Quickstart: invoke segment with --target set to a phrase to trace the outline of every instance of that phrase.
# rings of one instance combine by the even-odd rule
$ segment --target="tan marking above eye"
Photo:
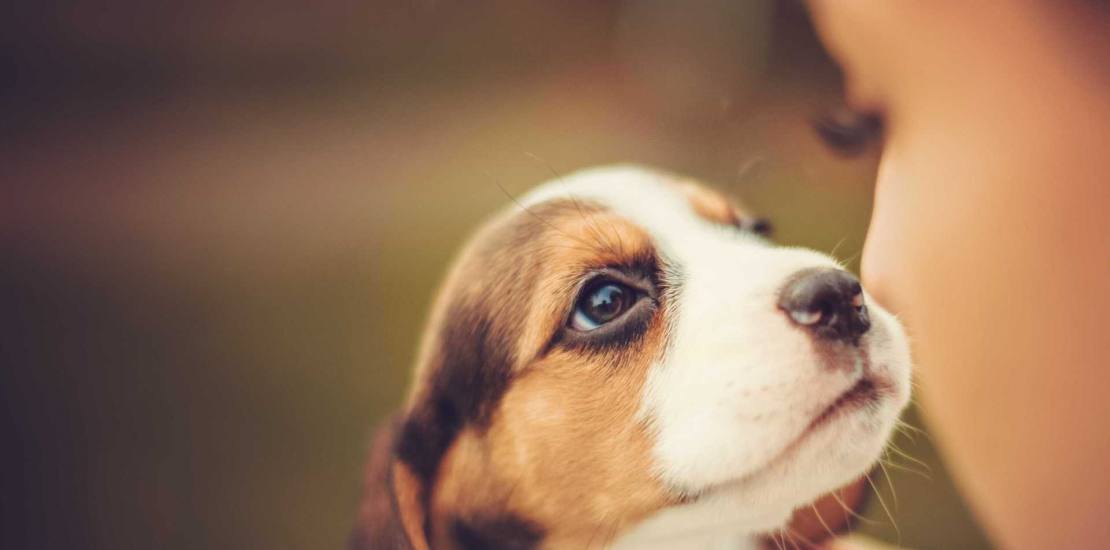
[[[741,220],[751,217],[732,201],[719,192],[692,180],[684,180],[676,182],[698,216],[713,223],[724,225],[738,226]]]
[[[602,208],[580,203],[568,204],[557,201],[538,211],[550,225],[547,230],[527,244],[526,248],[513,251],[509,256],[518,255],[538,260],[532,266],[540,275],[529,299],[534,300],[528,309],[529,313],[523,325],[524,334],[518,343],[518,357],[524,358],[535,357],[565,324],[568,314],[572,312],[581,278],[608,267],[633,265],[654,259],[654,244],[647,232],[623,217]]]

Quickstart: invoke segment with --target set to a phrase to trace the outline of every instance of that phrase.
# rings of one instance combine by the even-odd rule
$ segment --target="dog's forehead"
[[[710,224],[736,224],[743,213],[721,195],[692,181],[667,172],[631,165],[619,165],[583,170],[544,184],[523,197],[521,203],[527,208],[554,201],[578,201],[599,205],[644,229],[653,239],[662,252],[673,252],[689,232]]]
[[[688,217],[691,213],[688,207],[684,208],[685,199],[676,183],[677,177],[664,172],[633,166],[612,166],[580,171],[544,184],[526,195],[522,200],[525,207],[531,207],[551,201],[562,200],[584,201],[599,204],[641,225],[649,226],[668,218]]]

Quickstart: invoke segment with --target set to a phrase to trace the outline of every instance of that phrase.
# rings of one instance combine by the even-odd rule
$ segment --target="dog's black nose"
[[[797,324],[811,331],[818,337],[857,344],[860,337],[870,329],[870,322],[859,281],[855,276],[842,270],[831,268],[814,268],[801,271],[792,276],[780,292],[778,306]]]

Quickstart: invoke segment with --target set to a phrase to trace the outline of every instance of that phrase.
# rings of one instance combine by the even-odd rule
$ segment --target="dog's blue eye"
[[[581,331],[591,331],[618,318],[634,304],[636,297],[636,292],[624,285],[613,282],[606,282],[589,289],[580,296],[570,323],[571,328]]]

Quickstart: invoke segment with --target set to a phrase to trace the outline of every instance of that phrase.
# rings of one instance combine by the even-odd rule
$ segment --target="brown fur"
[[[741,220],[750,216],[731,201],[723,195],[709,188],[692,181],[679,181],[677,183],[698,216],[715,223],[723,225],[740,225]]]

